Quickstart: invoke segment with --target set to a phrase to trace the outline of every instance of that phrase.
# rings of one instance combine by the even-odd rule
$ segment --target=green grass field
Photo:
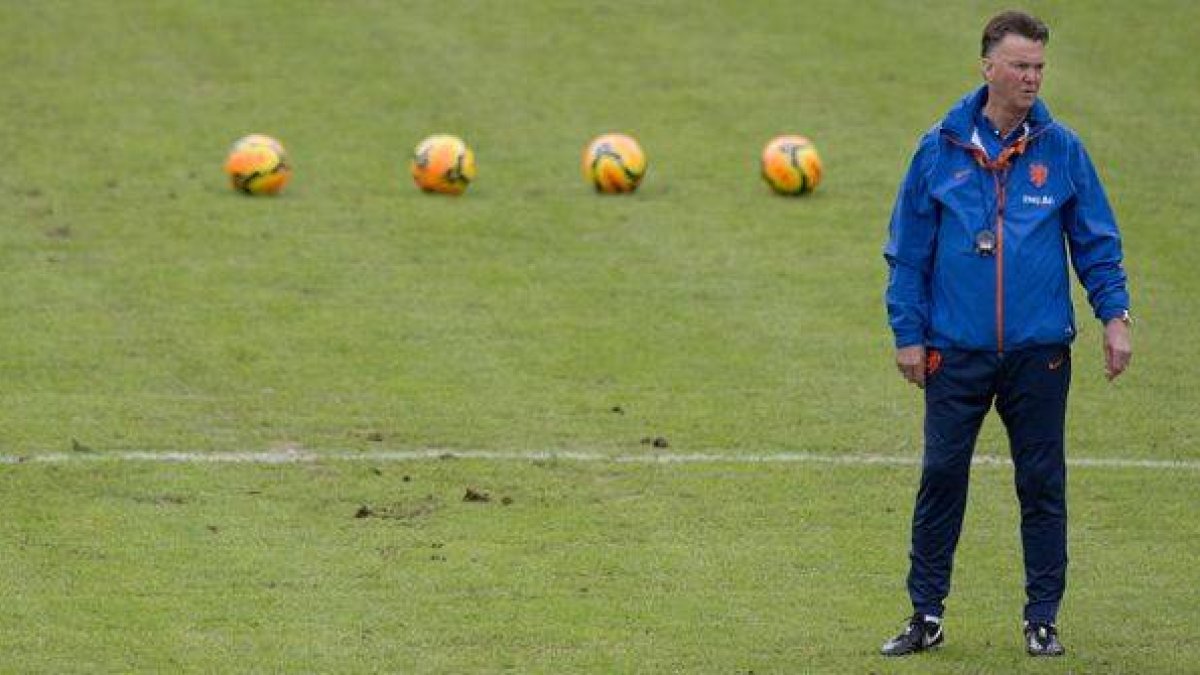
[[[1192,128],[1200,110],[1200,64],[1193,58],[1200,7],[1184,0],[1137,3],[1029,2],[1052,26],[1044,100],[1087,141],[1122,224],[1136,316],[1134,366],[1117,384],[1103,381],[1099,328],[1081,296],[1068,450],[1076,458],[1181,464],[1078,466],[1071,471],[1072,569],[1062,623],[1068,658],[1031,664],[1020,649],[1021,566],[1010,468],[978,467],[949,609],[948,646],[939,653],[896,663],[874,655],[908,610],[903,585],[915,465],[740,462],[786,452],[913,461],[920,455],[920,396],[896,376],[883,306],[885,228],[897,185],[919,135],[977,80],[978,32],[1000,2],[657,2],[620,6],[558,0],[316,3],[55,0],[0,4],[0,383],[0,672],[537,672],[541,673],[1200,672],[1197,505],[1200,455],[1196,351],[1188,338],[1200,320],[1190,222],[1200,207]],[[297,171],[282,197],[252,200],[230,191],[219,168],[230,142],[255,131],[284,141]],[[615,129],[637,136],[649,157],[650,172],[636,196],[598,198],[578,175],[579,152],[592,136]],[[461,199],[420,195],[406,176],[410,148],[433,132],[458,133],[477,151],[479,179]],[[807,134],[819,147],[828,174],[812,197],[775,198],[757,176],[760,147],[776,133]],[[269,452],[298,448],[328,459],[278,465],[124,462],[122,452]],[[384,460],[379,452],[424,450],[595,454],[612,460]],[[618,458],[698,453],[727,459],[689,464],[632,463]],[[988,420],[978,454],[1006,456],[1000,425]],[[489,492],[492,502],[462,502],[467,487]]]

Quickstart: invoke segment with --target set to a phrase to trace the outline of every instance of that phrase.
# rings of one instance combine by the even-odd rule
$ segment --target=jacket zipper
[[[1002,176],[1001,171],[992,171],[993,176],[996,187],[997,201],[996,232],[996,301],[995,306],[997,341],[997,350],[1001,355],[1004,350],[1004,277],[1003,273],[1004,253],[1004,212],[1006,200],[1006,186],[1008,170],[1004,168]]]

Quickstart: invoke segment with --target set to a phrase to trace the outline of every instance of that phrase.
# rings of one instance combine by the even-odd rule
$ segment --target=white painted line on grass
[[[38,453],[26,455],[0,455],[0,465],[91,462],[141,462],[195,464],[220,463],[243,464],[294,464],[334,461],[393,462],[454,459],[517,462],[555,461],[630,464],[783,464],[806,463],[861,466],[866,465],[919,466],[921,457],[872,454],[851,454],[839,455],[797,452],[760,454],[716,453],[676,454],[672,453],[618,454],[572,451],[544,451],[510,452],[478,450],[450,450],[434,449],[399,451],[325,452],[290,449],[277,451],[248,452],[113,451],[58,453]],[[1117,458],[1067,458],[1070,467],[1163,470],[1200,470],[1200,461]],[[991,455],[978,455],[973,462],[976,466],[1012,466],[1009,459]]]

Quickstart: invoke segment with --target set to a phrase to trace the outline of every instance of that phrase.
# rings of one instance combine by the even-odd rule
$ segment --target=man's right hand
[[[902,376],[908,381],[923,389],[925,385],[926,365],[926,351],[924,345],[914,345],[896,349],[896,364]]]

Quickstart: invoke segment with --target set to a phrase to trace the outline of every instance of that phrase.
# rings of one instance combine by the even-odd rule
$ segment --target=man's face
[[[989,55],[983,59],[983,75],[989,87],[989,99],[1004,109],[1025,112],[1032,107],[1036,99],[1042,82],[1044,63],[1044,44],[1015,34],[1007,34],[995,45]]]

